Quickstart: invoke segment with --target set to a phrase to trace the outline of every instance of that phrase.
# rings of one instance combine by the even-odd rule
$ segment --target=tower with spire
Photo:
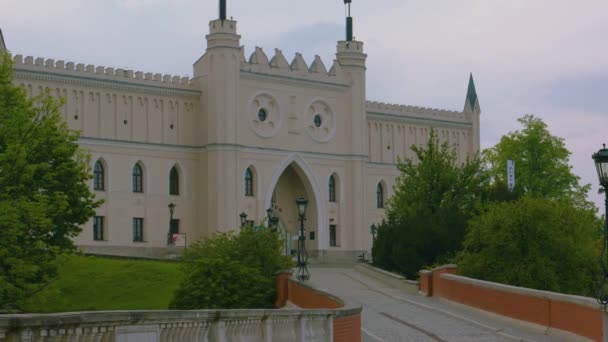
[[[467,92],[465,103],[464,107],[463,112],[468,120],[473,123],[473,139],[472,139],[475,152],[480,150],[480,117],[481,111],[478,97],[475,86],[474,79],[472,73],[470,75]]]

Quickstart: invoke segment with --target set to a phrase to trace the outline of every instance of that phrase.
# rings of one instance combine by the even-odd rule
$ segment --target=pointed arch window
[[[377,187],[377,194],[376,192],[377,198],[377,208],[381,209],[384,208],[384,188],[382,184],[383,183],[379,183]]]
[[[94,167],[94,190],[99,191],[104,191],[105,189],[105,171],[101,161],[98,160],[95,164]]]
[[[333,174],[329,179],[329,202],[336,202],[336,184],[335,177]]]
[[[170,174],[169,184],[170,190],[170,195],[178,195],[180,194],[179,187],[179,174],[177,169],[175,166],[171,169]]]
[[[253,182],[254,182],[252,169],[248,167],[246,170],[245,175],[245,196],[249,197],[253,197],[254,195],[254,189]]]
[[[132,189],[134,193],[143,193],[143,171],[141,166],[138,162],[133,168],[132,173]]]

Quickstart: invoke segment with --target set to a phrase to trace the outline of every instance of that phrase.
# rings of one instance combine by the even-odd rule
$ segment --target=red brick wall
[[[338,309],[343,307],[343,304],[334,298],[321,292],[308,287],[300,285],[297,281],[293,281],[289,278],[290,273],[282,273],[277,276],[277,299],[275,303],[275,307],[283,307],[288,300],[298,306],[305,309]],[[334,318],[333,325],[333,337],[335,342],[361,342],[361,318],[360,313],[348,316],[343,316]]]
[[[335,318],[333,324],[333,330],[334,342],[361,342],[361,318],[359,314],[353,316],[341,317]]]
[[[290,301],[299,307],[306,309],[335,309],[343,307],[343,305],[335,300],[307,287],[301,286],[297,283],[292,281],[288,281],[288,297]]]
[[[432,277],[432,273],[429,271],[421,271],[420,273],[419,286],[419,292],[424,295],[427,296],[432,296],[432,283],[431,285]]]
[[[570,332],[597,341],[602,341],[603,335],[603,312],[598,308],[576,303],[566,300],[560,300],[551,296],[540,296],[534,290],[522,289],[516,292],[505,289],[484,287],[481,282],[462,282],[454,279],[442,278],[441,274],[449,273],[454,274],[457,268],[449,268],[436,269],[430,277],[426,272],[420,275],[421,291],[424,276],[431,279],[424,286],[428,286],[427,293],[456,302],[516,319]],[[529,290],[529,294],[524,293]]]

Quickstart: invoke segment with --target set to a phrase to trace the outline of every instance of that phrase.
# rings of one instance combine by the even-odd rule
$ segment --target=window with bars
[[[103,166],[101,162],[97,161],[95,164],[94,169],[94,190],[99,191],[104,191],[105,189],[104,179],[105,175],[105,171]]]
[[[132,189],[134,193],[143,193],[143,172],[142,168],[139,163],[134,165],[132,172]]]
[[[332,175],[329,180],[329,202],[336,202],[336,186],[335,177]]]
[[[143,222],[143,218],[133,218],[133,223],[132,221],[133,229],[133,241],[136,242],[143,242],[143,228],[144,230]]]
[[[180,191],[179,190],[179,174],[176,168],[177,167],[173,167],[170,172],[170,177],[169,181],[170,189],[170,195],[179,195]]]
[[[104,239],[104,217],[102,216],[94,216],[93,221],[93,237],[94,241],[103,241]]]
[[[251,170],[251,168],[247,168],[246,172],[245,173],[245,196],[249,197],[253,197],[254,195],[254,184],[253,186],[254,181],[253,177],[253,173]]]
[[[383,183],[379,183],[377,187],[377,208],[381,209],[384,208],[384,188],[382,184]]]

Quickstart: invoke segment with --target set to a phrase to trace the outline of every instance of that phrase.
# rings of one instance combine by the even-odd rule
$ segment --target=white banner
[[[174,246],[179,247],[186,247],[186,234],[173,234],[172,237],[172,242]]]
[[[514,161],[512,160],[507,160],[507,173],[508,189],[509,191],[513,191],[515,186],[515,170]]]

